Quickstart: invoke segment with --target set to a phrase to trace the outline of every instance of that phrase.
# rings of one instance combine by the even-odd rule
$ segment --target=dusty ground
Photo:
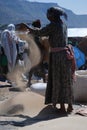
[[[74,104],[74,110],[71,114],[65,113],[60,113],[56,110],[53,109],[51,105],[48,106],[44,105],[44,97],[40,95],[29,90],[23,89],[18,89],[21,91],[8,91],[12,88],[10,87],[4,87],[0,88],[0,130],[43,130],[48,129],[53,130],[66,130],[64,129],[71,130],[78,130],[76,129],[82,130],[86,130],[87,128],[87,117],[76,114],[76,111],[83,107],[87,107],[87,105],[81,104]],[[57,107],[59,107],[58,105]]]

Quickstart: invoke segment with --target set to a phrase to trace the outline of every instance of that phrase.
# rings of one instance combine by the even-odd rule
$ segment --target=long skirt
[[[64,52],[58,52],[60,53],[54,52],[56,53],[50,53],[49,56],[49,65],[48,76],[48,80],[46,92],[45,97],[45,104],[50,104],[50,103],[54,104],[61,103],[72,103],[73,101],[73,91],[72,87],[73,83],[72,77],[71,66],[71,61],[68,60],[67,57],[66,57]]]

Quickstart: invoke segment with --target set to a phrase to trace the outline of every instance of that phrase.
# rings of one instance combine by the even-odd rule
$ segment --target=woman
[[[47,87],[45,97],[45,104],[52,104],[53,108],[55,108],[57,103],[61,104],[60,105],[60,109],[62,112],[66,112],[65,103],[68,104],[67,111],[70,112],[73,110],[72,104],[73,100],[72,84],[73,82],[71,66],[72,64],[71,60],[68,59],[66,54],[66,50],[67,38],[67,28],[65,24],[61,19],[61,18],[59,17],[63,15],[66,19],[67,17],[67,16],[65,12],[60,8],[56,7],[52,7],[47,10],[47,17],[50,22],[47,26],[42,28],[43,29],[37,30],[36,28],[36,30],[29,28],[29,31],[33,34],[39,36],[48,36],[49,38],[50,48],[49,59],[49,63],[48,80]]]

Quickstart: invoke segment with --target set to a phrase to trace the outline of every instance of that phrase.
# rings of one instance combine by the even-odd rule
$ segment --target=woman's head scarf
[[[64,16],[64,17],[67,21],[67,15],[63,9],[58,7],[50,7],[47,11],[47,16],[49,17],[53,17],[55,19],[59,18],[60,16]]]

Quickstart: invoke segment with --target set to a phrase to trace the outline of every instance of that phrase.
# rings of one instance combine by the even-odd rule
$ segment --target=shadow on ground
[[[37,115],[33,117],[31,117],[23,115],[14,115],[13,118],[16,117],[22,118],[24,120],[20,121],[0,121],[0,125],[10,125],[22,127],[34,124],[39,122],[53,119],[60,118],[68,116],[68,113],[64,112],[57,111],[59,110],[57,108],[55,109],[51,107],[53,106],[49,105],[47,106],[41,110],[38,114],[39,115]]]

